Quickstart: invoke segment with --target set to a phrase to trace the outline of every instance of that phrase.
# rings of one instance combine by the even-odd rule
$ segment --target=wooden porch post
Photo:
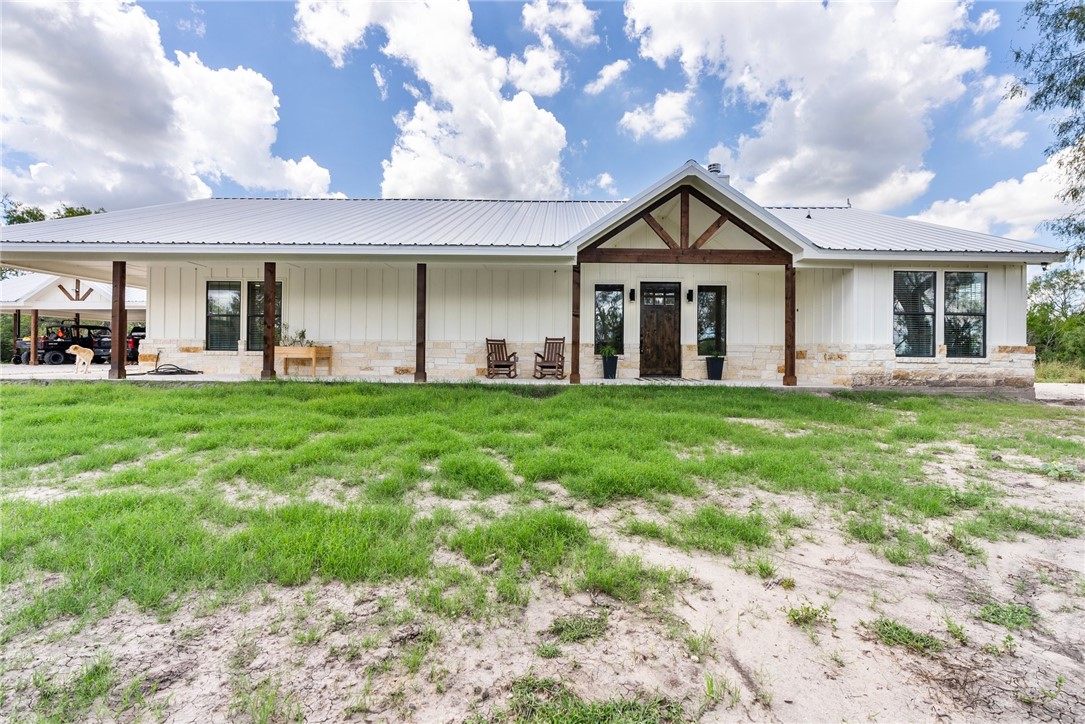
[[[125,298],[126,294],[126,261],[114,261],[112,265],[111,355],[111,362],[108,379],[126,379],[127,326]]]
[[[277,292],[276,285],[276,262],[264,262],[263,298],[263,315],[264,321],[262,350],[263,354],[263,365],[261,373],[261,379],[275,379],[276,375],[275,370],[275,313]]]
[[[418,263],[416,275],[416,354],[414,382],[427,382],[426,365],[426,263]]]
[[[16,309],[13,313],[12,336],[12,343],[13,359],[19,356],[18,347],[17,343],[20,337],[21,327],[22,322],[21,317],[21,310]]]
[[[785,277],[784,294],[785,300],[784,341],[785,352],[783,385],[788,386],[797,386],[796,367],[796,309],[795,270],[793,264],[789,263],[785,267],[784,273]]]
[[[30,335],[29,352],[30,352],[29,361],[30,366],[39,364],[38,355],[39,319],[39,314],[37,309],[31,309]]]
[[[572,318],[571,341],[571,369],[569,379],[571,384],[580,384],[581,380],[580,371],[580,342],[581,322],[580,318],[581,292],[581,267],[578,263],[573,265],[572,280]]]

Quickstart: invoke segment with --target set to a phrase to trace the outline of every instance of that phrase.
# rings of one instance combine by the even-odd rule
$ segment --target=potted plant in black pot
[[[714,353],[709,355],[705,358],[707,366],[707,378],[710,380],[722,380],[722,377],[725,358],[718,353]]]
[[[599,354],[602,359],[604,379],[615,379],[617,370],[618,353],[614,346],[608,344],[602,346],[599,350]]]

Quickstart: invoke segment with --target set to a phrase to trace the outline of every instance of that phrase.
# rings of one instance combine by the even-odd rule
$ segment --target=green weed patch
[[[293,586],[317,577],[347,581],[371,581],[420,576],[428,571],[437,525],[433,518],[416,520],[412,510],[403,506],[369,506],[338,510],[314,502],[245,512],[213,501],[162,494],[115,493],[68,498],[50,505],[11,501],[0,506],[0,525],[5,533],[0,542],[0,559],[4,567],[24,565],[64,574],[64,583],[43,593],[9,617],[8,626],[38,625],[57,616],[105,615],[119,598],[126,598],[147,609],[168,610],[184,595],[196,589],[218,588],[240,592],[266,581]],[[208,523],[224,526],[228,533],[214,533]]]

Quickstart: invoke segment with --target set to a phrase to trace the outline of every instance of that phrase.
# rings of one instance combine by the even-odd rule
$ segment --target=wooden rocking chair
[[[565,338],[547,338],[545,340],[543,353],[535,352],[535,367],[533,375],[537,380],[549,374],[559,379],[564,379],[564,350]]]
[[[514,379],[517,375],[517,353],[508,353],[505,339],[492,339],[486,338],[487,354],[487,377],[491,379],[498,375],[503,375]]]

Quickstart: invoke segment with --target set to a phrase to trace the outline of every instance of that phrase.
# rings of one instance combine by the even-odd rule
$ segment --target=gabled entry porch
[[[622,357],[619,375],[639,377],[703,375],[705,355],[726,354],[735,378],[767,381],[777,378],[790,387],[797,384],[795,369],[795,274],[793,253],[782,243],[726,206],[726,195],[707,192],[687,180],[659,195],[580,247],[573,273],[573,384],[582,380],[581,364],[591,377],[596,375],[595,357],[603,346],[614,346]]]

